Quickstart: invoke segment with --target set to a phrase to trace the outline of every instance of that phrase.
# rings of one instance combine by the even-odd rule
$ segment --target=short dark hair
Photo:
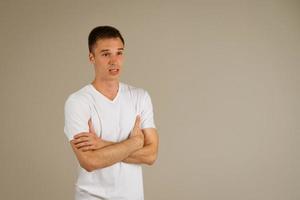
[[[88,38],[88,42],[89,52],[92,52],[93,48],[95,45],[97,41],[97,40],[102,39],[116,38],[120,38],[124,46],[125,44],[125,43],[123,38],[120,32],[115,28],[111,26],[97,26],[99,27],[95,27],[90,33]]]

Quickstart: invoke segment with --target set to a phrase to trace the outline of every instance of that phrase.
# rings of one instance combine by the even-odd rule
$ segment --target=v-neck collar
[[[113,100],[110,99],[104,95],[99,91],[91,84],[89,84],[89,85],[94,92],[102,98],[106,100],[107,102],[111,103],[115,103],[117,100],[119,96],[121,89],[121,85],[122,85],[119,81],[119,85],[117,94]]]

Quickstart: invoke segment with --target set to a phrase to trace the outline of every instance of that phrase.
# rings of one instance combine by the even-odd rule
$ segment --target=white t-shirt
[[[151,100],[149,95],[145,90],[128,85],[123,83],[119,83],[119,89],[117,95],[114,100],[110,100],[94,88],[91,84],[87,85],[78,91],[70,95],[65,104],[65,124],[64,131],[69,140],[73,140],[73,136],[81,132],[89,132],[88,121],[91,118],[96,134],[104,140],[115,142],[119,142],[127,139],[133,127],[137,115],[141,115],[141,128],[155,128],[153,116],[153,110]],[[89,172],[79,166],[79,174],[76,185],[76,200],[88,199],[91,197],[101,199],[120,200],[118,199],[135,200],[144,200],[143,189],[142,169],[140,165],[118,162],[111,166]]]

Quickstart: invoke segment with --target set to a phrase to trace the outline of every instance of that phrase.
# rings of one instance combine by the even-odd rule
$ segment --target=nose
[[[109,64],[113,65],[117,63],[117,56],[116,55],[112,55],[110,58]]]

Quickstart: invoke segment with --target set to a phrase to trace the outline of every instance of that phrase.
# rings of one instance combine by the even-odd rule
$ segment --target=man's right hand
[[[134,126],[129,136],[129,138],[135,138],[137,141],[140,148],[142,148],[144,145],[144,135],[140,127],[141,120],[139,114],[136,118]]]
[[[76,148],[81,150],[83,151],[87,151],[100,149],[108,145],[110,145],[114,143],[102,140],[101,138],[97,136],[96,132],[93,127],[91,119],[88,122],[89,128],[89,132],[83,132],[78,134],[74,136],[74,138],[73,142]]]

